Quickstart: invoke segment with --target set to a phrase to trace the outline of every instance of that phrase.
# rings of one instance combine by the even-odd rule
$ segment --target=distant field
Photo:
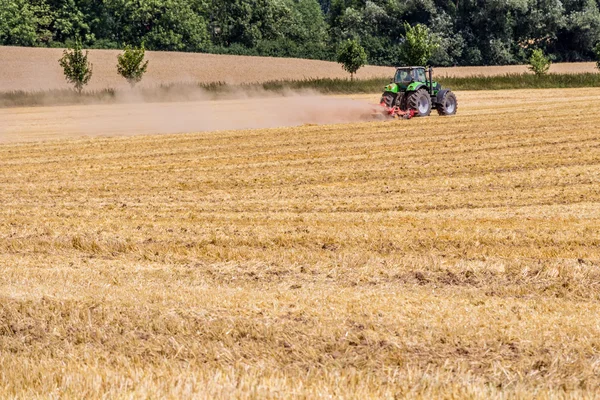
[[[335,78],[348,76],[337,63],[310,60],[183,53],[155,52],[148,51],[147,56],[150,61],[150,66],[142,86],[149,87],[161,84],[188,82],[209,82],[246,83],[285,79],[299,79],[321,77]],[[0,91],[21,90],[42,90],[67,88],[58,61],[62,54],[62,50],[8,47],[0,47]],[[103,50],[90,50],[90,58],[94,66],[94,77],[87,88],[91,90],[99,90],[107,88],[127,88],[127,84],[116,72],[116,61],[119,51]],[[359,79],[392,75],[390,68],[368,66],[362,69],[358,75]]]
[[[597,89],[459,92],[459,115],[401,121],[111,138],[76,138],[60,130],[70,118],[67,107],[16,110],[24,123],[39,124],[30,134],[54,131],[51,142],[0,144],[0,398],[421,398],[476,399],[595,398],[600,388],[600,187],[600,110]]]
[[[148,74],[141,86],[150,87],[158,85],[185,82],[197,82],[204,83],[220,81],[230,83],[250,83],[280,80],[298,80],[318,78],[344,78],[348,76],[337,63],[310,60],[201,54],[182,53],[148,52],[148,58],[151,62]],[[63,51],[59,49],[40,49],[34,48],[0,47],[0,92],[19,90],[34,91],[69,88],[64,81],[61,70],[57,62]],[[100,90],[108,88],[127,88],[126,83],[116,74],[115,65],[118,51],[100,50],[90,50],[90,56],[94,66],[94,77],[87,89]],[[436,76],[446,76],[461,77],[476,75],[496,76],[511,73],[522,73],[527,71],[526,66],[504,66],[500,67],[473,67],[435,68]],[[576,73],[595,72],[594,63],[577,63],[575,64],[554,64],[550,71],[557,73]],[[393,68],[368,66],[360,70],[357,75],[358,79],[389,77],[393,74]]]

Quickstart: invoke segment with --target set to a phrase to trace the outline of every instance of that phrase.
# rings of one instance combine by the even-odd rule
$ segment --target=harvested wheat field
[[[0,145],[0,398],[107,398],[497,398],[594,397],[600,387],[600,106],[596,89],[459,93],[460,111],[457,117],[169,135],[73,139]]]
[[[147,58],[151,64],[140,87],[154,87],[158,85],[188,82],[256,83],[277,80],[298,80],[316,78],[348,78],[348,74],[337,63],[324,61],[284,58],[257,57],[169,52],[155,52],[147,51]],[[62,70],[58,63],[63,50],[58,49],[9,47],[0,47],[0,92],[17,90],[34,91],[71,88],[64,79]],[[89,57],[94,66],[94,75],[87,89],[98,90],[109,88],[128,89],[128,83],[116,73],[116,62],[119,51],[107,50],[89,50]],[[476,75],[492,76],[510,73],[520,73],[529,72],[526,65],[506,66],[434,68],[437,77],[445,76],[464,77]],[[594,62],[583,63],[558,63],[551,66],[550,73],[574,73],[597,72]],[[394,69],[389,67],[367,66],[358,71],[357,78],[362,79],[384,77],[392,77]]]

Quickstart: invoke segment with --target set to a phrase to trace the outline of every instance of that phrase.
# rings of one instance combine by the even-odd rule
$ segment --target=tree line
[[[420,24],[426,27],[436,46],[428,61],[433,65],[501,65],[527,62],[535,50],[540,50],[555,62],[593,60],[595,47],[600,41],[600,0],[189,0],[0,0],[0,45],[55,47],[72,46],[79,37],[85,47],[114,49],[131,46],[157,50],[293,57],[329,60],[336,60],[340,49],[350,40],[358,43],[365,50],[368,63],[378,65],[397,65],[403,61],[403,44],[407,39],[407,30]]]

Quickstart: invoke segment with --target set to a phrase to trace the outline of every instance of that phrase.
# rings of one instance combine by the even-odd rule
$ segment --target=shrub
[[[550,58],[546,57],[541,49],[537,49],[533,51],[533,52],[529,60],[530,65],[529,69],[535,73],[535,75],[540,76],[546,75],[550,67],[551,63]]]
[[[595,48],[596,64],[597,67],[600,71],[600,43],[599,41]]]
[[[82,48],[81,39],[76,39],[74,47],[68,49],[63,52],[63,56],[59,61],[64,73],[66,81],[73,84],[76,91],[81,94],[83,87],[89,83],[93,73],[93,65],[88,60],[88,52],[83,53]]]
[[[117,64],[118,73],[128,81],[132,88],[142,80],[143,76],[147,71],[149,61],[144,62],[145,54],[145,49],[143,43],[141,48],[133,48],[129,46],[125,47],[124,53],[118,56],[118,66]]]
[[[343,69],[351,74],[351,81],[354,81],[354,75],[360,68],[366,64],[367,60],[366,52],[365,51],[356,40],[346,40],[340,47],[337,57],[337,62],[341,64]]]

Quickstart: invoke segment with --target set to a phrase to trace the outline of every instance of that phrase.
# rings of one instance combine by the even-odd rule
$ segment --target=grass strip
[[[389,82],[389,78],[377,78],[361,80],[333,79],[326,78],[322,79],[286,80],[269,81],[262,83],[247,83],[233,86],[222,82],[202,83],[178,83],[138,89],[132,92],[124,90],[107,89],[95,91],[85,91],[81,94],[67,89],[30,92],[24,91],[0,92],[0,107],[15,107],[38,106],[135,102],[152,102],[206,100],[214,100],[224,98],[234,98],[242,92],[244,96],[268,93],[279,94],[297,91],[314,91],[324,94],[342,94],[375,93],[382,91],[384,86]],[[494,76],[444,77],[436,78],[442,85],[456,91],[461,90],[493,90],[600,87],[600,74],[592,73],[581,73],[579,74],[550,74],[543,76],[536,76],[532,74],[509,74]]]

